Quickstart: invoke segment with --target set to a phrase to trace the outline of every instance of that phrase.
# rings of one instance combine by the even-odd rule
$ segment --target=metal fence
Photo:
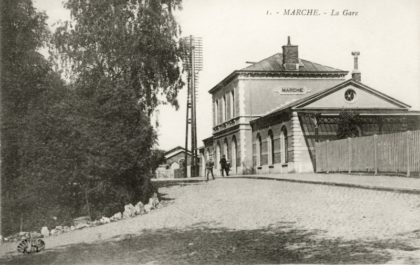
[[[405,174],[409,176],[413,174],[419,175],[420,171],[420,131],[410,131],[399,133],[369,136],[316,143],[316,172],[357,172],[390,173]]]

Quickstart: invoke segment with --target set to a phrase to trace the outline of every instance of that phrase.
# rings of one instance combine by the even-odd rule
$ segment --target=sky
[[[200,74],[197,108],[198,146],[202,146],[202,139],[211,136],[212,131],[211,96],[208,91],[233,71],[247,66],[246,61],[259,61],[281,51],[281,46],[286,44],[287,36],[291,37],[292,44],[299,46],[299,57],[314,62],[352,72],[353,66],[352,51],[360,51],[359,68],[362,74],[362,82],[371,87],[410,105],[416,110],[420,110],[420,0],[344,0],[340,1],[332,0],[200,0],[184,0],[182,10],[177,13],[177,19],[182,29],[182,36],[195,35],[203,38],[203,70]],[[186,93],[184,88],[179,95],[180,108],[176,111],[172,106],[161,106],[156,115],[159,121],[158,134],[159,148],[168,150],[176,146],[185,144],[185,129]],[[35,7],[46,12],[49,17],[48,23],[53,30],[56,21],[69,19],[69,13],[62,5],[61,0],[34,0]],[[320,16],[288,16],[283,14],[285,9],[317,9]],[[343,16],[345,10],[358,13],[353,16]],[[332,16],[337,11],[339,16]]]

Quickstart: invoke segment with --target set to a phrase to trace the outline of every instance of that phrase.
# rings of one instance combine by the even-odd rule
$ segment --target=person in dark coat
[[[229,176],[228,173],[227,165],[227,161],[225,157],[225,155],[223,155],[220,161],[221,169],[221,174],[223,178],[224,176],[224,172],[226,172],[226,175]]]

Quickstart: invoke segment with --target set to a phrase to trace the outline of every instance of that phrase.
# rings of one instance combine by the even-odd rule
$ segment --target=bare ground
[[[2,245],[3,257],[0,264],[203,264],[308,263],[383,263],[420,264],[420,195],[336,187],[262,180],[220,179],[213,182],[161,188],[160,192],[166,200],[171,202],[168,206],[146,215],[106,225],[65,234],[47,239],[47,250],[33,255],[15,255]]]

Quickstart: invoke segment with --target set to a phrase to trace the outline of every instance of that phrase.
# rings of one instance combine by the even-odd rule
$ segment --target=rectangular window
[[[223,100],[222,105],[223,103],[222,112],[222,116],[223,120],[222,122],[226,121],[227,119],[227,107],[226,96],[223,96]]]
[[[232,91],[231,93],[230,110],[231,118],[234,118],[235,116],[235,102],[234,91]]]
[[[218,102],[216,99],[214,107],[214,126],[218,125]]]

